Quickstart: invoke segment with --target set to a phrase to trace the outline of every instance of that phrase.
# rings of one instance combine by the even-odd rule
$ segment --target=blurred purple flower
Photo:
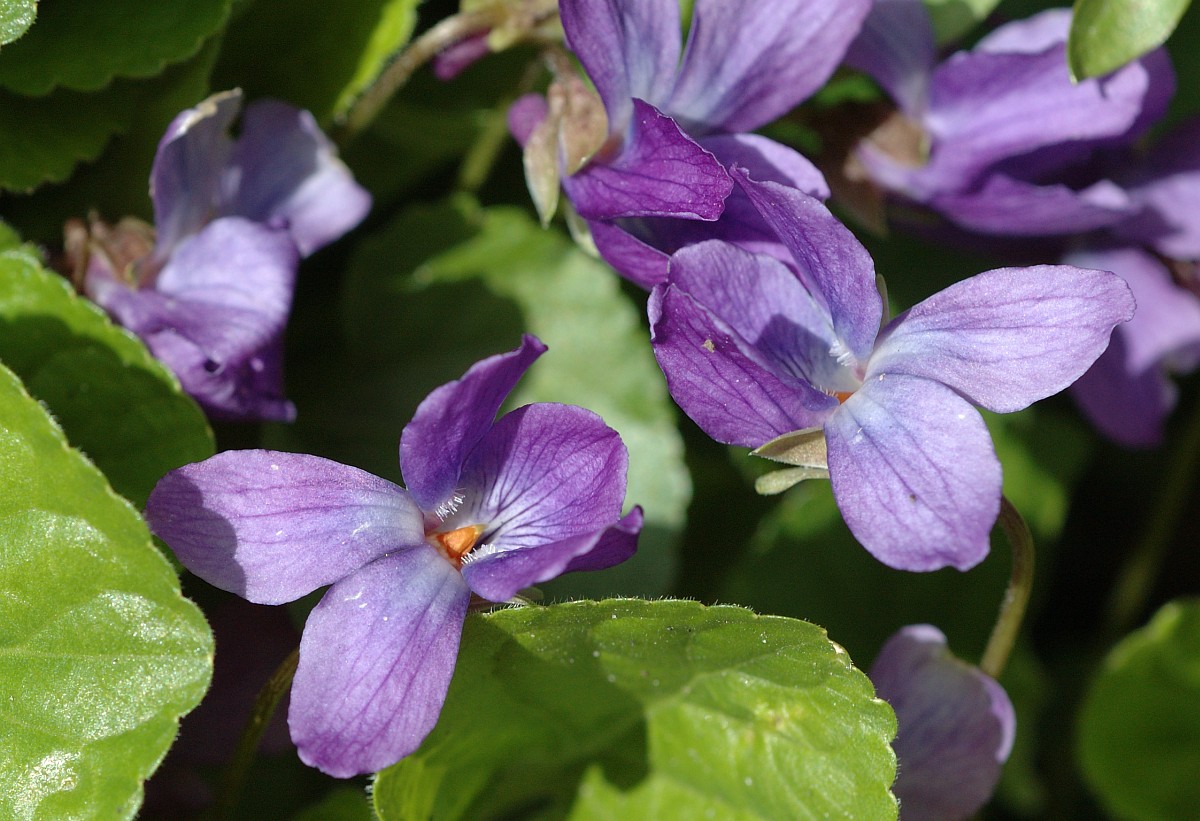
[[[751,207],[739,198],[725,168],[735,163],[750,168],[758,178],[788,183],[816,195],[829,195],[823,177],[806,159],[783,145],[749,132],[779,117],[817,90],[830,76],[868,11],[870,0],[848,0],[835,4],[806,0],[696,0],[687,49],[683,48],[678,0],[565,0],[559,5],[567,41],[585,68],[600,98],[575,77],[561,70],[546,99],[534,96],[519,99],[510,116],[511,129],[525,147],[526,171],[535,202],[545,219],[553,212],[560,180],[577,213],[588,221],[599,252],[622,274],[648,289],[665,278],[667,254],[686,243],[717,237],[750,243],[773,241]]]
[[[309,113],[277,101],[258,101],[247,107],[236,141],[227,133],[241,106],[241,93],[234,91],[214,95],[175,117],[159,144],[150,178],[156,225],[154,230],[127,219],[113,229],[94,224],[82,267],[83,291],[123,325],[141,337],[213,419],[229,420],[292,420],[296,409],[283,397],[282,337],[290,307],[298,261],[353,228],[370,209],[370,196],[357,184]]]
[[[890,703],[898,719],[898,733],[893,746],[898,760],[898,775],[893,791],[900,801],[900,821],[960,821],[973,815],[990,799],[1013,744],[1016,720],[1012,705],[1001,685],[978,669],[954,657],[947,649],[945,635],[931,625],[910,625],[895,633],[881,649],[869,673],[878,696]]]
[[[1130,143],[1163,114],[1174,89],[1174,76],[1166,51],[1159,49],[1104,77],[1072,83],[1065,55],[1071,10],[1052,10],[998,28],[968,52],[958,52],[938,65],[930,17],[921,0],[878,0],[845,61],[873,76],[893,98],[899,110],[856,149],[855,158],[866,178],[905,201],[928,207],[963,228],[987,234],[1018,236],[1054,236],[1112,225],[1135,213],[1137,205],[1092,161],[1098,151]]]
[[[422,403],[401,436],[400,459],[407,490],[355,468],[313,456],[265,451],[230,451],[171,472],[158,483],[147,504],[146,519],[186,567],[209,582],[258,603],[279,604],[332,584],[305,624],[289,714],[290,731],[303,761],[339,778],[381,769],[414,751],[436,723],[453,672],[462,627],[472,593],[493,602],[508,602],[522,589],[569,571],[603,569],[632,556],[643,517],[638,507],[621,519],[628,456],[619,436],[596,415],[579,407],[542,403],[524,406],[495,421],[495,414],[522,374],[546,348],[534,337],[525,337],[519,349],[478,362],[460,379],[437,388]]]
[[[882,562],[898,569],[926,571],[949,565],[966,570],[985,557],[1001,494],[1001,471],[986,426],[973,404],[998,412],[1013,412],[1063,389],[1080,376],[1106,348],[1113,326],[1132,317],[1134,304],[1127,285],[1111,273],[1060,266],[997,269],[958,282],[880,327],[884,309],[869,254],[820,202],[784,185],[755,182],[738,168],[733,175],[791,254],[790,264],[715,240],[690,246],[672,255],[668,281],[654,289],[649,305],[654,350],[675,401],[715,440],[774,454],[763,445],[789,433],[787,461],[809,476],[829,475],[838,506],[856,538]]]

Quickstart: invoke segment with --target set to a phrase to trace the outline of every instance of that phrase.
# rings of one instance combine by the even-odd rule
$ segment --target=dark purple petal
[[[898,733],[893,745],[898,759],[898,775],[893,791],[899,800],[903,821],[955,821],[972,816],[990,799],[1012,747],[1016,725],[1015,713],[1007,694],[995,680],[949,653],[943,633],[928,624],[907,626],[891,637],[879,653],[869,673],[878,696],[889,702],[898,717]]]
[[[667,279],[669,254],[655,247],[648,242],[630,233],[622,223],[607,221],[590,221],[588,225],[595,245],[601,257],[621,275],[648,291]]]
[[[1062,184],[1034,184],[997,173],[989,175],[980,186],[964,192],[956,191],[932,193],[928,199],[928,204],[962,227],[978,232],[1010,236],[1063,236],[1115,225],[1136,212],[1136,205],[1127,192],[1105,179],[1079,191]]]
[[[272,604],[287,602],[343,578],[383,554],[425,544],[422,515],[402,488],[358,469],[314,456],[257,450],[223,452],[206,460],[171,471],[158,482],[147,502],[145,514],[153,532],[167,544],[187,568],[210,583],[257,603]]]
[[[618,519],[625,494],[628,455],[620,436],[591,411],[571,405],[539,403],[516,409],[499,419],[465,459],[457,489],[466,500],[453,514],[443,517],[442,531],[478,524],[486,525],[479,551],[535,546],[602,529]]]
[[[934,32],[927,8],[922,0],[876,0],[857,37],[848,49],[845,60],[847,64],[870,75],[885,89],[902,111],[914,118],[919,118],[926,106],[929,82],[937,54]]]
[[[687,293],[701,306],[731,329],[777,371],[798,378],[828,393],[856,390],[859,382],[854,373],[840,364],[831,354],[837,343],[830,317],[790,270],[775,258],[752,254],[721,241],[708,241],[682,249],[671,257],[670,282]]]
[[[610,134],[624,134],[631,119],[638,116],[631,107],[631,98],[638,98],[657,104],[663,101],[674,83],[681,47],[681,24],[677,0],[561,0],[559,10],[567,43],[580,60],[604,102],[608,114]]]
[[[110,277],[88,275],[87,292],[119,322],[141,337],[153,353],[177,374],[183,387],[214,417],[228,420],[271,419],[290,421],[296,412],[283,398],[282,361],[282,334],[287,320],[298,258],[295,246],[287,234],[242,218],[220,218],[181,242],[149,289],[131,290]]]
[[[154,206],[157,240],[155,259],[163,262],[181,240],[197,232],[212,218],[219,208],[226,165],[233,145],[226,133],[241,107],[241,92],[236,90],[216,94],[176,116],[161,139],[155,156],[150,179],[150,188]]]
[[[1113,327],[1132,318],[1135,303],[1127,285],[1112,273],[1066,266],[994,269],[950,286],[895,318],[884,330],[867,369],[867,381],[875,374],[907,374],[944,383],[976,404],[997,412],[1012,412],[1062,390],[1082,375],[1107,347]]]
[[[970,404],[942,384],[904,375],[876,373],[825,422],[830,477],[837,504],[852,533],[869,552],[886,565],[900,570],[929,571],[951,566],[965,571],[983,559],[989,550],[989,534],[1000,509],[1001,469],[983,419]]]
[[[433,66],[434,74],[440,81],[447,82],[453,79],[470,66],[490,53],[490,48],[488,44],[489,33],[485,31],[467,37],[451,45],[436,55]]]
[[[511,599],[524,589],[575,570],[598,570],[613,566],[631,557],[637,549],[637,538],[643,523],[642,510],[635,507],[627,516],[609,528],[537,546],[500,551],[466,554],[462,575],[474,593],[491,601],[503,602]]]
[[[734,186],[723,166],[708,152],[683,133],[676,122],[640,99],[633,99],[633,115],[628,136],[614,157],[596,157],[577,173],[563,178],[563,186],[576,210],[585,219],[610,219],[639,216],[672,216],[714,221],[722,213],[724,201]]]
[[[336,777],[348,777],[383,769],[416,750],[437,721],[453,673],[470,593],[459,572],[432,546],[425,544],[421,548],[383,556],[332,587],[309,615],[304,629],[288,718],[291,733],[302,761]]]
[[[1071,386],[1070,393],[1085,415],[1100,432],[1121,445],[1133,448],[1151,448],[1162,444],[1165,421],[1176,404],[1177,390],[1163,368],[1148,368],[1139,372],[1128,369],[1124,326],[1114,332],[1110,346],[1085,374]]]
[[[680,120],[691,134],[712,131],[741,132],[754,130],[792,109],[823,85],[838,64],[870,8],[871,0],[842,0],[836,4],[820,0],[697,0],[693,12],[692,29],[676,85],[664,109]]]
[[[400,447],[401,470],[408,490],[422,510],[432,512],[451,499],[459,482],[460,471],[467,455],[490,429],[501,405],[529,366],[547,349],[536,337],[526,334],[517,350],[484,359],[472,366],[462,378],[438,387],[425,398],[402,433]]]
[[[1138,180],[1130,186],[1130,193],[1145,209],[1143,214],[1118,228],[1116,232],[1133,243],[1148,243],[1163,255],[1176,259],[1193,260],[1200,258],[1200,118],[1195,118],[1175,129],[1155,145]]]
[[[798,190],[772,182],[756,182],[741,170],[735,170],[736,179],[766,222],[790,250],[803,280],[811,292],[826,303],[838,338],[846,349],[861,362],[865,362],[872,348],[882,317],[882,300],[877,289],[873,262],[867,252],[848,229],[834,217],[822,203]]]
[[[323,134],[310,113],[278,101],[264,100],[249,104],[243,118],[242,129],[231,158],[231,189],[224,212],[271,224],[280,224],[286,227],[304,256],[333,241],[358,224],[370,209],[371,197],[353,178],[349,170],[339,158],[332,142]]]
[[[813,163],[792,148],[760,135],[747,133],[709,135],[699,139],[698,143],[713,154],[725,167],[730,168],[736,165],[745,170],[754,180],[780,183],[798,189],[808,195],[823,200],[830,198],[830,189],[825,178]],[[735,188],[735,194],[741,193]]]
[[[669,284],[656,287],[648,303],[654,352],[675,402],[711,437],[722,443],[755,448],[785,433],[820,425],[838,402],[797,377],[779,371],[727,325],[680,288]]]

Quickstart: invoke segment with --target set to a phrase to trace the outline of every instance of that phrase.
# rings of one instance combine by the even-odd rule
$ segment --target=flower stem
[[[1020,514],[1007,498],[1002,496],[998,523],[1004,532],[1013,553],[1012,573],[1000,607],[999,614],[979,666],[983,672],[994,679],[998,679],[1006,664],[1018,636],[1032,589],[1035,563],[1034,543],[1029,529]]]
[[[1179,442],[1169,451],[1173,456],[1163,477],[1160,491],[1149,517],[1144,535],[1130,554],[1118,577],[1108,604],[1106,634],[1112,639],[1121,636],[1134,625],[1145,606],[1187,504],[1200,462],[1200,403],[1197,403]]]
[[[298,664],[299,648],[297,647],[286,657],[260,690],[239,742],[223,774],[218,800],[213,809],[212,817],[220,820],[232,818],[241,796],[249,769],[253,763],[264,732],[272,717],[282,696],[289,688]]]

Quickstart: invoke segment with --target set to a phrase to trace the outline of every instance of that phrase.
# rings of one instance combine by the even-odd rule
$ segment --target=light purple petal
[[[214,417],[231,420],[262,419],[291,420],[295,409],[283,399],[282,362],[282,335],[290,308],[297,258],[296,247],[286,233],[239,218],[221,218],[181,242],[149,289],[132,290],[109,278],[91,277],[87,283],[89,295],[126,327],[143,338],[152,352],[175,372],[183,386]]]
[[[674,216],[712,221],[720,217],[725,199],[732,191],[733,183],[723,166],[708,152],[683,133],[676,122],[640,99],[635,99],[628,137],[615,156],[597,156],[577,173],[563,178],[563,186],[576,210],[586,220],[642,216]]]
[[[1010,21],[984,36],[975,46],[975,51],[1002,54],[1038,54],[1067,42],[1071,21],[1071,12],[1066,8],[1047,10],[1021,20]]]
[[[333,143],[323,134],[310,113],[278,101],[264,100],[249,104],[243,118],[242,130],[232,154],[225,212],[270,224],[280,224],[286,227],[304,256],[333,241],[358,224],[370,209],[371,197],[353,178],[350,171],[338,157]]]
[[[241,91],[235,90],[213,95],[175,117],[160,141],[152,168],[150,188],[154,206],[157,241],[155,258],[161,262],[167,258],[179,242],[200,230],[215,214],[219,207],[225,166],[232,150],[232,142],[226,133],[241,107]]]
[[[226,451],[204,461],[173,470],[160,480],[148,499],[145,515],[153,532],[163,540],[189,570],[214,585],[257,603],[272,604],[287,602],[343,578],[379,556],[425,543],[422,515],[402,488],[361,470],[318,457],[261,450]]]
[[[855,375],[837,362],[831,352],[837,343],[830,317],[790,270],[775,258],[749,253],[725,242],[709,241],[682,249],[672,256],[670,282],[688,294],[758,352],[775,370],[803,380],[828,393],[856,390],[859,383]]]
[[[628,454],[618,434],[591,411],[571,405],[539,403],[516,409],[500,418],[465,459],[457,489],[465,499],[464,504],[444,520],[440,531],[478,524],[487,525],[478,548],[481,552],[533,546],[603,529],[618,519],[625,494]]]
[[[869,672],[878,696],[889,702],[898,717],[898,733],[893,745],[898,759],[898,776],[893,790],[899,800],[903,821],[948,821],[969,818],[990,799],[1012,747],[1017,720],[1011,702],[1002,687],[993,679],[949,653],[943,633],[929,625],[911,625],[892,636],[881,650]]]
[[[510,600],[521,590],[575,570],[600,570],[617,564],[631,557],[636,550],[637,538],[643,523],[641,508],[635,508],[627,516],[612,526],[601,531],[582,534],[542,545],[482,554],[477,558],[471,553],[467,554],[462,571],[464,579],[475,593],[488,600],[502,602]]]
[[[501,405],[529,366],[547,349],[536,337],[526,334],[517,350],[484,359],[472,366],[462,378],[438,387],[425,398],[402,433],[400,447],[401,470],[408,490],[422,510],[431,512],[451,498],[459,482],[460,471],[467,455],[490,429]]]
[[[838,64],[870,8],[870,0],[843,0],[834,4],[823,0],[697,0],[693,12],[692,29],[675,88],[664,109],[680,120],[691,134],[712,131],[742,132],[754,130],[789,111],[823,85]]]
[[[1034,184],[997,173],[989,175],[979,187],[970,190],[932,193],[928,199],[928,204],[959,225],[974,231],[1009,236],[1059,236],[1084,232],[1117,224],[1136,212],[1136,206],[1128,193],[1111,182],[1102,180],[1082,190],[1075,190],[1063,184]]]
[[[1176,404],[1177,390],[1163,368],[1154,367],[1135,372],[1128,369],[1124,326],[1114,332],[1110,346],[1085,374],[1071,386],[1070,393],[1082,411],[1101,433],[1123,446],[1134,448],[1151,448],[1162,444],[1165,421]]]
[[[752,346],[680,288],[669,284],[654,288],[648,306],[654,352],[676,404],[711,437],[722,443],[755,448],[785,433],[818,426],[836,405],[836,400],[796,377],[775,370]]]
[[[997,412],[1012,412],[1062,390],[1082,375],[1107,347],[1113,327],[1133,317],[1134,300],[1123,280],[1108,272],[1062,266],[995,269],[954,284],[895,318],[884,330],[867,369],[867,380],[878,374],[906,374],[945,383],[974,403]]]
[[[506,117],[509,130],[518,144],[524,147],[537,127],[548,115],[548,104],[546,99],[542,94],[530,93],[517,98],[509,108]]]
[[[860,362],[865,361],[871,350],[882,318],[882,300],[877,289],[873,262],[867,252],[848,229],[835,218],[822,203],[798,190],[772,182],[756,182],[740,169],[735,169],[734,174],[740,185],[768,224],[790,250],[803,280],[812,293],[827,304],[838,339]]]
[[[919,118],[926,106],[929,82],[937,54],[934,32],[927,8],[922,0],[876,0],[857,37],[847,51],[845,63],[872,76],[887,92],[902,111],[914,118]]]
[[[416,750],[437,722],[453,672],[470,593],[459,572],[427,543],[418,549],[386,555],[331,588],[309,615],[303,634],[287,722],[302,761],[340,778],[381,770]]]
[[[579,58],[601,97],[608,113],[610,133],[623,135],[632,118],[638,116],[630,106],[631,98],[638,98],[656,105],[662,102],[673,86],[681,48],[681,26],[678,0],[561,0],[559,10],[567,43]]]
[[[942,384],[899,374],[877,373],[825,421],[830,479],[838,506],[855,538],[882,563],[900,570],[929,571],[951,566],[965,571],[982,560],[989,550],[989,534],[998,514],[1001,491],[1001,469],[984,422],[974,407]]]

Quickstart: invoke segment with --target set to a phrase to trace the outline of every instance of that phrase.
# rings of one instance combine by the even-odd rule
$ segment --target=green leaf
[[[1178,24],[1191,0],[1076,0],[1068,44],[1068,60],[1073,77],[1080,80],[1109,73],[1164,43]]]
[[[692,491],[674,410],[651,352],[641,312],[622,294],[618,278],[610,269],[579,251],[564,235],[543,229],[523,211],[513,208],[482,209],[465,198],[446,203],[412,208],[361,245],[349,268],[343,303],[343,330],[349,349],[340,357],[331,352],[329,328],[319,327],[306,354],[302,340],[289,364],[300,414],[293,429],[271,428],[271,446],[319,453],[398,480],[395,446],[403,425],[429,390],[458,377],[476,360],[516,347],[522,332],[536,333],[550,348],[522,380],[510,402],[514,406],[535,401],[557,401],[589,407],[620,433],[630,452],[628,505],[643,504],[648,522],[633,560],[601,573],[572,574],[546,588],[556,594],[662,594],[673,575],[675,549]]]
[[[1200,684],[1200,599],[1177,600],[1163,607],[1145,628],[1131,634],[1113,649],[1087,695],[1079,719],[1078,754],[1086,780],[1116,817],[1141,821],[1170,821],[1193,816],[1200,803]]]
[[[148,353],[140,341],[110,323],[98,307],[75,295],[63,278],[44,270],[23,251],[0,252],[0,359],[24,380],[29,390],[49,407],[66,431],[71,443],[86,452],[107,476],[113,487],[140,507],[159,478],[170,469],[211,456],[214,446],[206,421],[195,403],[181,391],[175,378]]]
[[[37,24],[26,36],[0,53],[0,86],[23,95],[44,95],[57,87],[79,91],[95,91],[105,88],[116,77],[146,78],[160,73],[167,65],[187,59],[198,52],[203,42],[223,26],[230,10],[230,0],[173,0],[167,4],[156,0],[110,0],[101,3],[90,0],[57,0],[41,4]]]
[[[612,600],[504,610],[468,619],[458,665],[439,724],[418,752],[378,775],[374,791],[375,808],[384,821],[432,816],[443,820],[524,817],[590,819],[637,818],[673,819],[896,818],[897,807],[889,791],[896,762],[888,743],[895,732],[895,718],[887,704],[874,698],[870,681],[817,626],[787,619],[758,616],[744,609],[677,601]]]
[[[350,787],[337,787],[319,802],[292,817],[294,821],[374,821],[374,815],[371,808],[371,802],[361,789]]]
[[[5,694],[0,713],[0,817],[18,819],[131,818],[141,802],[142,783],[160,762],[177,731],[178,718],[198,703],[211,677],[212,637],[199,611],[180,595],[177,578],[150,540],[148,530],[129,504],[112,492],[101,473],[66,442],[59,428],[10,371],[0,366],[0,567],[0,672]]]
[[[0,0],[0,45],[7,44],[22,36],[33,23],[37,13],[37,0]]]
[[[986,18],[999,4],[1000,0],[923,0],[929,11],[938,44],[943,44],[958,40]]]
[[[377,80],[392,59],[410,40],[417,24],[417,8],[423,0],[390,0],[380,9],[378,22],[359,58],[355,72],[341,92],[334,106],[334,117],[344,115],[356,99]]]

